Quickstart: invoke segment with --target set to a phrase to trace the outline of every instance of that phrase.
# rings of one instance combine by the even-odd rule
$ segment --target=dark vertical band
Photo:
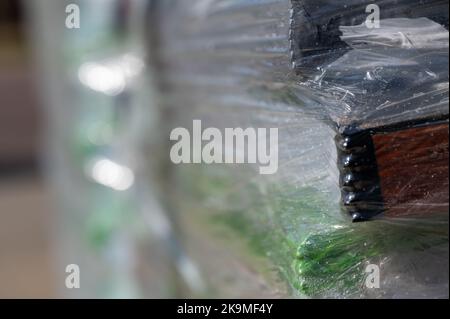
[[[351,129],[347,129],[343,134],[338,134],[335,139],[338,152],[338,168],[340,172],[340,178],[339,183],[341,190],[342,205],[352,218],[354,222],[369,220],[379,214],[383,211],[383,202],[373,141],[371,132],[367,130],[355,132]]]

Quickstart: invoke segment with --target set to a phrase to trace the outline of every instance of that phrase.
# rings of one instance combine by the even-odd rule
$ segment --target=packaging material
[[[166,179],[171,187],[169,197],[176,212],[187,253],[196,261],[209,286],[204,295],[228,297],[287,297],[448,298],[448,2],[437,0],[414,1],[318,0],[189,0],[157,1],[158,18],[148,28],[148,37],[159,73],[159,87],[163,89],[163,121],[160,130],[167,137],[174,127],[192,128],[193,120],[201,120],[202,128],[278,128],[278,171],[271,175],[260,175],[255,164],[174,164]]]
[[[64,15],[59,14],[74,1],[30,0],[28,4],[33,20],[31,31],[48,117],[48,171],[60,205],[60,265],[78,263],[83,273],[83,287],[70,293],[83,297],[235,297],[366,298],[448,298],[448,0],[193,0],[75,1],[82,13],[81,29],[64,28]],[[262,175],[260,164],[173,164],[170,159],[172,131],[177,128],[191,129],[200,120],[202,128],[233,128],[278,129],[276,171]],[[245,155],[245,145],[231,151]]]

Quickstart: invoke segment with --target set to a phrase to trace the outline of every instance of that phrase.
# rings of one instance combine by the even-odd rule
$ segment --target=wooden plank
[[[448,177],[449,145],[449,130],[448,123],[412,128],[395,132],[375,134],[373,138],[380,179],[382,195],[386,209],[385,216],[395,216],[444,212],[448,212],[449,206],[449,181]]]
[[[443,120],[419,121],[415,123],[401,123],[394,126],[381,127],[368,130],[360,130],[350,127],[336,137],[338,152],[338,167],[340,171],[340,185],[342,193],[342,204],[355,221],[367,220],[382,214],[388,217],[396,217],[408,215],[424,215],[432,213],[449,213],[449,181],[448,177],[449,145],[449,126],[448,118]]]

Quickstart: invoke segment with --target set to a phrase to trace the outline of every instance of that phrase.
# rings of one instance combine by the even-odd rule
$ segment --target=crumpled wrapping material
[[[440,0],[412,1],[320,0],[188,0],[133,1],[134,15],[128,17],[125,2],[111,1],[107,10],[100,9],[106,2],[80,1],[84,25],[77,33],[62,28],[64,5],[47,0],[35,4],[38,15],[34,34],[48,97],[50,160],[54,168],[52,179],[64,211],[62,230],[65,252],[62,263],[74,262],[68,257],[76,255],[88,283],[78,293],[82,296],[157,296],[346,298],[353,297],[386,298],[448,298],[448,206],[437,203],[425,188],[434,183],[439,195],[448,194],[448,179],[441,178],[445,167],[440,167],[449,140],[433,139],[435,145],[424,152],[433,153],[428,184],[417,184],[419,175],[399,173],[407,182],[393,198],[410,189],[432,200],[424,215],[420,198],[413,202],[414,210],[400,206],[401,213],[395,217],[383,216],[355,224],[342,206],[343,199],[353,200],[354,192],[342,194],[342,184],[348,175],[342,174],[340,143],[347,144],[346,138],[368,134],[409,121],[422,121],[425,126],[435,121],[448,125],[448,2]],[[193,119],[201,119],[203,127],[279,128],[279,168],[275,175],[260,175],[255,164],[200,164],[170,165],[168,136],[174,127],[191,128]],[[379,3],[381,11],[380,28],[368,29],[364,25],[367,4]],[[368,272],[374,264],[380,271],[379,289],[367,285]],[[142,15],[150,2],[146,30],[142,30]],[[385,143],[379,150],[390,154],[396,143]],[[142,49],[143,41],[136,28],[145,32],[147,50]],[[420,151],[416,165],[430,162]],[[385,205],[372,196],[370,204],[376,207]],[[138,61],[139,71],[130,73]],[[373,194],[381,193],[377,185]],[[402,141],[412,140],[408,134]]]
[[[374,1],[229,0],[159,1],[157,6],[158,20],[149,27],[149,34],[158,34],[157,46],[151,43],[152,53],[158,57],[156,66],[163,94],[163,112],[166,118],[160,129],[168,134],[173,127],[192,127],[192,119],[201,119],[203,127],[279,127],[279,168],[277,174],[261,176],[254,165],[192,164],[174,166],[169,180],[172,186],[169,196],[177,213],[189,252],[197,262],[215,296],[239,296],[238,287],[249,286],[259,279],[244,277],[248,284],[235,284],[234,294],[226,290],[232,280],[220,277],[221,270],[231,266],[210,261],[225,254],[218,249],[210,255],[189,243],[195,239],[200,242],[223,236],[230,241],[243,243],[245,253],[256,258],[238,258],[237,248],[228,248],[226,260],[237,260],[263,277],[263,287],[247,293],[251,296],[268,295],[305,297],[448,298],[448,213],[383,218],[355,224],[342,209],[337,150],[334,138],[349,127],[364,130],[423,118],[432,119],[448,115],[448,3],[444,1],[378,1],[381,8],[380,29],[369,29],[363,25],[367,15],[365,7]],[[380,272],[380,288],[371,288],[366,285],[368,265],[378,265]],[[237,270],[233,275],[238,279],[244,271]],[[267,274],[275,272],[278,279],[274,280]]]

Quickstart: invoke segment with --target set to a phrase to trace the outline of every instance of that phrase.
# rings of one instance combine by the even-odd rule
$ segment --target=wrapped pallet
[[[154,1],[147,37],[150,48],[150,63],[158,76],[163,119],[160,131],[171,137],[175,128],[187,128],[192,145],[196,145],[195,135],[205,137],[208,127],[224,133],[229,128],[277,130],[276,169],[267,174],[261,173],[262,163],[247,160],[251,154],[245,143],[235,144],[228,162],[225,141],[214,149],[222,152],[206,163],[203,154],[212,134],[202,139],[185,161],[177,161],[165,173],[165,199],[176,216],[186,252],[195,260],[206,283],[206,289],[193,295],[224,297],[407,298],[448,298],[448,2],[437,0],[416,1],[316,0],[191,0]],[[168,154],[173,143],[161,148]],[[247,153],[242,161],[237,160],[238,155]]]
[[[65,266],[74,262],[81,267],[85,284],[80,289],[62,292],[73,297],[141,297],[448,298],[448,192],[448,0],[138,0],[68,1],[44,0],[27,2],[33,17],[31,33],[47,108],[48,171],[61,209],[58,238],[60,263]],[[64,20],[71,7],[81,11],[81,28],[68,28]]]

